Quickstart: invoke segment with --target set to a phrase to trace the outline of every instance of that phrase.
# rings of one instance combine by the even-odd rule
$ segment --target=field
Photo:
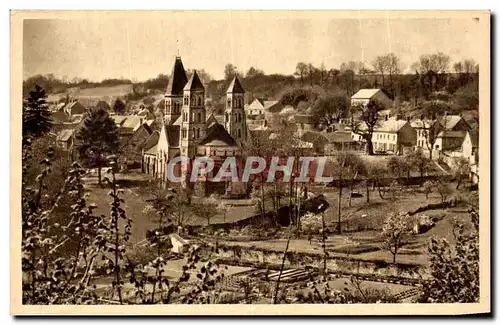
[[[72,98],[77,98],[83,100],[110,100],[115,98],[124,96],[132,92],[132,84],[124,85],[108,86],[88,88],[79,88],[77,87],[68,89],[69,96]],[[52,102],[57,101],[66,97],[66,93],[61,93],[57,94],[52,94],[48,95],[47,101]]]
[[[409,193],[401,192],[396,199],[381,199],[377,191],[370,190],[370,202],[366,203],[366,197],[353,198],[349,207],[347,194],[343,195],[341,208],[343,233],[339,235],[333,229],[329,233],[326,246],[330,256],[348,256],[363,260],[380,260],[392,263],[392,254],[383,248],[383,242],[380,236],[380,230],[384,219],[390,212],[408,212],[427,204],[440,202],[440,197],[432,192],[427,199],[423,193],[416,191]],[[397,262],[424,265],[427,261],[426,250],[428,241],[431,236],[444,237],[453,242],[452,230],[455,219],[466,223],[468,219],[467,209],[463,208],[456,208],[431,210],[423,213],[439,220],[434,227],[425,233],[413,236],[397,255]],[[149,181],[145,175],[136,173],[117,176],[118,182],[129,185],[122,186],[123,190],[124,208],[128,217],[133,219],[131,243],[138,243],[145,238],[146,231],[157,227],[157,222],[149,215],[142,212],[148,204],[147,199],[140,194],[138,183]],[[256,214],[256,210],[249,200],[225,201],[232,206],[225,215],[218,215],[211,220],[211,224],[236,221]],[[269,240],[257,240],[250,237],[234,243],[228,239],[221,238],[221,242],[251,249],[267,249],[284,251],[286,244],[286,236],[279,236]],[[335,229],[338,221],[338,189],[324,187],[312,189],[317,193],[321,192],[331,205],[324,213],[325,222],[326,226]],[[88,201],[98,204],[97,214],[108,214],[111,197],[108,195],[109,189],[96,186],[95,179],[89,179],[86,186],[89,194]],[[311,241],[307,238],[293,238],[290,242],[289,251],[322,254],[322,244],[316,235]],[[207,221],[193,216],[189,223],[195,225],[205,225]],[[361,188],[357,191],[366,195]]]

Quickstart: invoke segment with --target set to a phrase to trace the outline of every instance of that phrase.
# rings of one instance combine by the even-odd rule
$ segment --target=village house
[[[351,97],[351,106],[361,105],[365,106],[371,101],[376,101],[381,104],[387,109],[392,106],[392,100],[380,89],[361,89]]]
[[[143,149],[146,142],[152,134],[152,131],[149,126],[145,122],[136,128],[130,136],[120,138],[120,147],[119,151],[120,153],[118,161],[121,166],[126,169],[133,168],[138,168],[142,166],[143,162]]]
[[[373,148],[375,152],[379,152],[402,155],[405,150],[414,148],[417,136],[415,131],[407,120],[388,119],[380,121],[378,125],[374,129],[372,137]]]
[[[280,101],[272,100],[256,99],[244,109],[248,118],[254,118],[260,116],[265,116],[270,113],[278,113],[284,108]]]
[[[292,121],[296,123],[298,136],[301,137],[305,132],[314,130],[314,123],[313,116],[308,114],[297,114],[293,116]]]
[[[61,149],[67,151],[71,149],[73,145],[74,141],[75,130],[73,129],[63,129],[57,134],[56,139],[56,146]]]
[[[72,99],[64,106],[60,109],[70,117],[74,116],[75,115],[82,115],[87,112],[87,108],[82,105],[77,99]]]
[[[355,150],[360,150],[360,144],[352,139],[350,132],[325,132],[311,131],[307,131],[302,135],[301,140],[313,144],[313,149],[315,154],[328,156],[333,155],[338,151]]]
[[[446,146],[446,142],[453,143],[458,140],[451,139],[456,137],[457,134],[445,132],[438,137],[441,131],[460,131],[464,132],[472,130],[471,129],[467,122],[460,116],[456,115],[445,115],[437,120],[421,119],[412,120],[411,125],[416,131],[417,135],[416,148],[428,152],[430,147],[433,151],[433,158],[437,159],[439,155],[439,151],[443,150],[443,141]],[[435,137],[432,149],[430,138],[434,136]],[[450,141],[445,139],[450,136]],[[462,133],[463,136],[466,133]]]
[[[155,163],[157,152],[157,144],[159,139],[159,135],[160,135],[159,131],[153,131],[148,138],[144,143],[142,150],[143,161],[142,162],[142,172],[154,177],[156,176],[155,171],[155,167],[156,163]]]

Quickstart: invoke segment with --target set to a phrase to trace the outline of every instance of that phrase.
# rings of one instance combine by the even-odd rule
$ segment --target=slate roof
[[[442,116],[439,120],[440,124],[448,130],[449,130],[453,129],[462,118],[463,117],[461,117],[457,115],[448,115],[446,116]]]
[[[264,101],[264,104],[263,102],[264,109],[268,110],[270,108],[280,103],[278,102],[280,101],[276,101],[272,100],[274,101]]]
[[[215,123],[207,129],[207,136],[200,142],[199,146],[239,146],[234,139],[226,130],[221,124]]]
[[[236,75],[231,82],[226,92],[227,93],[245,93],[244,89],[241,84],[239,79],[238,79]]]
[[[351,133],[343,132],[333,132],[329,133],[323,133],[323,134],[330,144],[331,143],[340,143],[355,142],[352,138]]]
[[[182,61],[180,57],[176,57],[173,69],[167,86],[166,95],[178,96],[183,94],[183,90],[185,86],[188,81],[187,77]]]
[[[380,91],[380,89],[361,89],[350,98],[352,99],[369,99],[373,97],[376,93]]]
[[[187,83],[184,88],[184,90],[204,90],[204,87],[196,71],[197,70],[194,70],[192,75],[188,82]]]
[[[56,112],[51,112],[50,117],[51,115],[51,118],[54,122],[59,123],[68,122],[69,120],[69,116],[63,111],[54,111]]]
[[[446,138],[464,138],[466,134],[466,132],[464,131],[441,131],[438,135],[437,137]]]
[[[148,138],[144,144],[143,149],[145,152],[150,150],[152,148],[157,146],[155,145],[157,145],[160,133],[158,131],[154,131]],[[156,153],[156,148],[155,151]]]

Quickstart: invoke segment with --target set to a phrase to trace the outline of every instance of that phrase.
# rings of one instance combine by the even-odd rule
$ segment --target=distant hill
[[[82,89],[78,87],[69,88],[63,93],[53,94],[49,94],[47,98],[47,102],[56,102],[64,98],[68,95],[72,98],[79,99],[82,103],[87,102],[96,102],[100,100],[108,101],[109,102],[113,100],[118,97],[123,97],[133,92],[133,84],[123,84],[125,85],[102,86],[87,88]]]

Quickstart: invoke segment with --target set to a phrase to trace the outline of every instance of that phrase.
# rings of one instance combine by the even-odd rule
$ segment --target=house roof
[[[446,129],[449,130],[454,128],[462,119],[463,118],[457,115],[448,115],[446,116],[442,116],[439,120],[440,124]]]
[[[466,132],[464,131],[443,131],[439,132],[437,137],[444,138],[464,138],[466,134]]]
[[[183,94],[183,90],[185,86],[188,81],[186,73],[182,62],[181,57],[177,56],[175,60],[174,66],[167,86],[166,95],[171,95],[178,96]]]
[[[329,143],[340,143],[355,142],[352,138],[351,133],[343,132],[332,132],[328,133],[323,133],[323,136],[327,139]]]
[[[63,130],[57,134],[56,140],[59,141],[65,142],[69,140],[73,135],[74,134],[74,130],[72,129],[65,129]]]
[[[144,151],[148,151],[149,150],[157,145],[160,133],[157,131],[152,132],[144,144],[143,149]],[[156,149],[155,147],[155,151],[156,153]]]
[[[133,115],[128,115],[124,116],[118,115],[109,116],[114,120],[117,127],[123,131],[129,132],[133,132],[137,130],[143,123],[144,122],[144,118],[143,116]]]
[[[250,105],[245,109],[250,110],[263,110],[264,108],[264,101],[260,99],[254,99]]]
[[[382,91],[379,89],[361,89],[350,98],[352,99],[371,99],[377,92]]]
[[[390,119],[388,120],[384,120],[379,122],[379,125],[374,128],[375,133],[376,132],[391,132],[396,133],[408,123],[406,120],[402,120]]]
[[[204,90],[204,87],[196,71],[197,70],[194,70],[192,75],[188,82],[187,83],[184,88],[184,90]]]
[[[274,101],[264,101],[263,105],[264,109],[266,109],[267,110],[280,103],[281,102],[277,101],[273,100]]]
[[[50,116],[53,121],[56,122],[61,123],[70,121],[69,120],[69,116],[63,111],[54,111],[56,112],[51,112]]]
[[[235,76],[231,82],[226,92],[227,93],[245,93],[245,92],[237,76]]]
[[[313,116],[308,114],[296,114],[294,118],[294,121],[297,123],[309,124],[313,124]]]
[[[144,119],[142,116],[134,115],[130,115],[129,117],[128,115],[122,124],[122,127],[128,129],[135,131],[143,124]]]
[[[226,130],[221,124],[215,123],[207,129],[207,136],[201,141],[199,145],[206,146],[238,146],[235,140]]]

